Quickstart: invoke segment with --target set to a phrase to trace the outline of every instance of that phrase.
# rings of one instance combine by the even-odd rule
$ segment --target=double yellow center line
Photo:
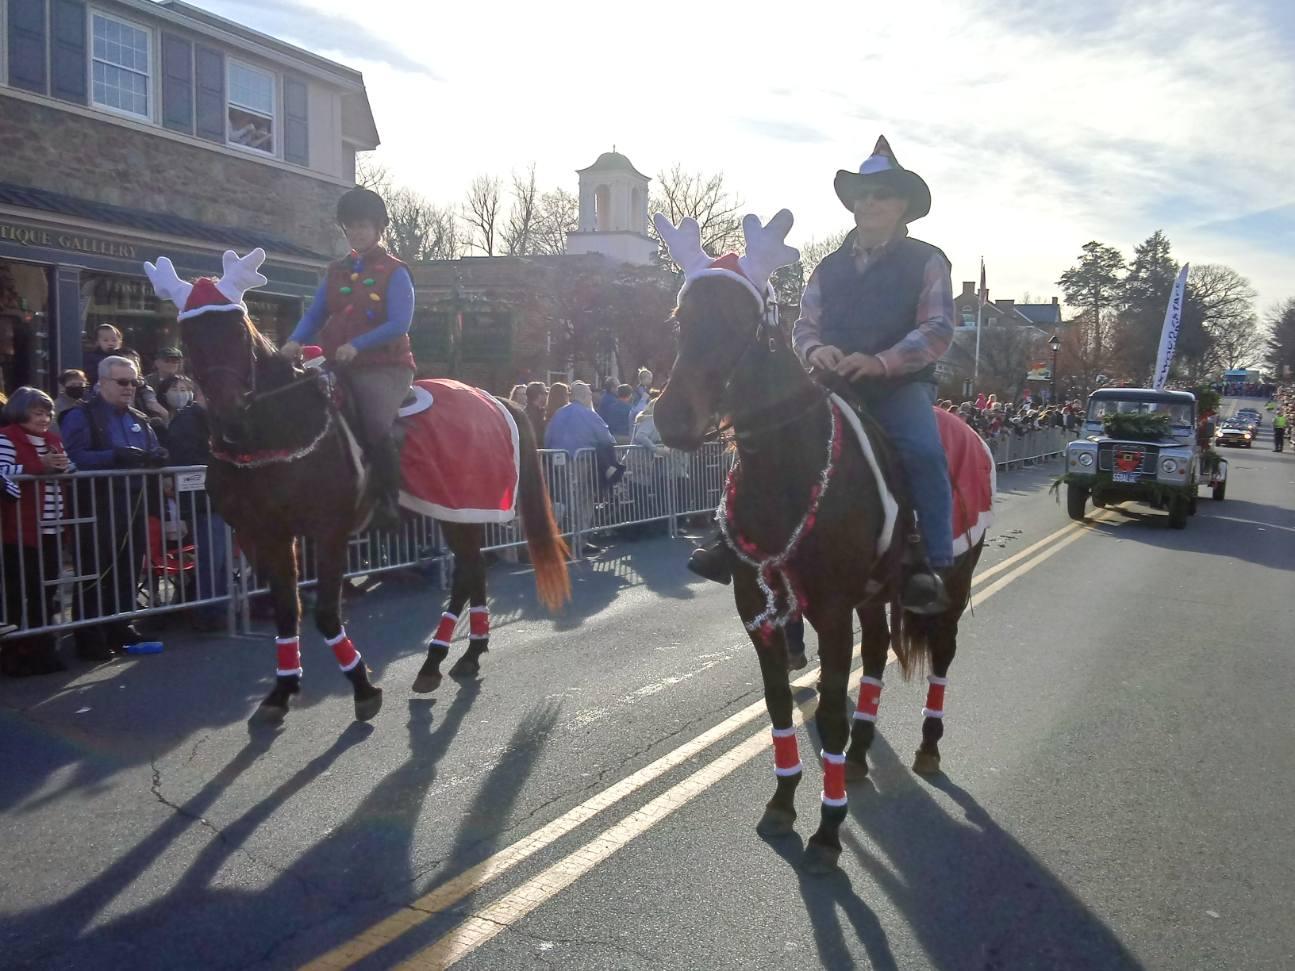
[[[460,922],[423,950],[397,966],[403,969],[440,969],[449,967],[515,923],[700,794],[769,748],[768,729],[762,728],[532,878]],[[767,712],[763,698],[578,805],[538,829],[453,878],[305,966],[309,971],[330,971],[347,968],[382,949],[416,927],[445,912],[524,861]],[[1090,531],[1089,524],[1074,522],[974,576],[972,591],[998,576],[974,597],[979,605]],[[821,672],[817,667],[791,682],[795,690],[813,686]],[[811,699],[794,713],[797,725],[813,714],[817,699]],[[1109,522],[1111,514],[1098,511],[1092,519]]]

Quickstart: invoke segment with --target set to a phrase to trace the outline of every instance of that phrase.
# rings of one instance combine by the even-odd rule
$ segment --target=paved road
[[[841,874],[817,879],[800,872],[801,838],[766,844],[752,830],[773,783],[757,666],[724,589],[696,582],[681,567],[687,543],[660,538],[628,544],[576,570],[577,607],[555,621],[539,613],[525,572],[493,571],[495,640],[479,682],[445,684],[430,701],[408,691],[441,605],[415,578],[390,578],[352,606],[350,627],[386,692],[386,708],[371,725],[353,725],[345,683],[316,637],[306,645],[307,694],[280,733],[250,732],[243,722],[272,680],[269,639],[170,638],[167,653],[0,687],[0,966],[67,968],[228,968],[437,966],[453,955],[463,968],[1099,968],[1289,968],[1295,965],[1289,808],[1295,801],[1295,721],[1286,699],[1294,679],[1295,456],[1273,454],[1267,429],[1255,450],[1233,452],[1227,501],[1205,501],[1185,531],[1168,531],[1162,513],[1128,504],[1074,526],[1046,490],[1056,465],[1001,476],[1001,506],[950,678],[944,777],[924,782],[906,768],[919,736],[921,687],[888,675],[873,779],[853,788]],[[810,770],[799,796],[801,836],[813,831],[818,780]]]

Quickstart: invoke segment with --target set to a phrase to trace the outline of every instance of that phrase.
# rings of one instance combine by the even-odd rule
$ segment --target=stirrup
[[[933,615],[942,613],[949,608],[950,602],[946,586],[940,570],[929,568],[909,574],[904,583],[901,599],[901,606],[907,612],[919,615]]]

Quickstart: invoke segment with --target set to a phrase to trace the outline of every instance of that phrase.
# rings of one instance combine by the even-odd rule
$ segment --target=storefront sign
[[[77,252],[133,260],[137,259],[137,247],[133,244],[114,241],[68,231],[57,230],[0,222],[0,241],[9,241],[23,245],[62,249]]]

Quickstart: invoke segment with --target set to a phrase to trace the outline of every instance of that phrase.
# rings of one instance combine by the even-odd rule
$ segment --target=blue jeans
[[[946,458],[933,411],[936,387],[928,382],[909,382],[884,395],[869,398],[870,412],[892,441],[906,476],[910,496],[932,567],[944,567],[953,564],[952,541],[952,497]]]

